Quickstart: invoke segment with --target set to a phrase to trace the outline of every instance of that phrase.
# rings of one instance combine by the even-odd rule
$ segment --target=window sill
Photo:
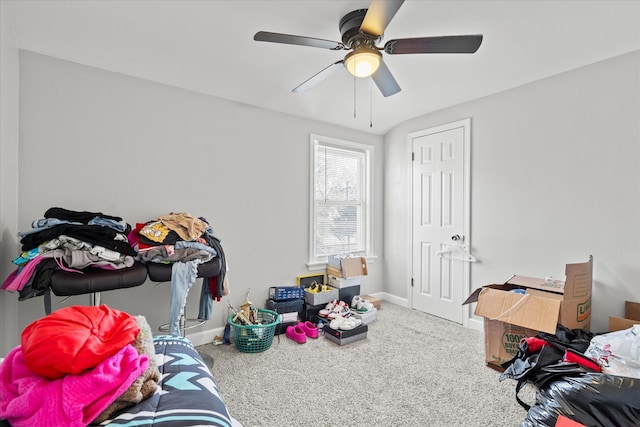
[[[326,269],[327,265],[327,262],[308,262],[307,265],[309,271],[318,271]],[[367,264],[373,264],[378,257],[374,255],[368,255],[370,256],[365,256],[365,258],[367,262]]]

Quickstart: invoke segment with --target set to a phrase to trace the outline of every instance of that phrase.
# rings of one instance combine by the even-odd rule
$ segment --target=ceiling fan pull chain
[[[354,116],[354,120],[356,117],[356,88],[357,84],[355,74],[353,77],[353,98]]]
[[[372,110],[373,106],[372,97],[372,91],[370,88],[370,128],[374,127],[373,126],[372,121]]]

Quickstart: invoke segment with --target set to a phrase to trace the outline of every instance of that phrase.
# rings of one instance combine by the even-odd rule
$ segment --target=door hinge
[[[411,160],[414,161],[415,161],[415,152],[412,152],[411,155]]]
[[[414,285],[414,280],[415,279],[411,278],[411,286],[413,289]]]

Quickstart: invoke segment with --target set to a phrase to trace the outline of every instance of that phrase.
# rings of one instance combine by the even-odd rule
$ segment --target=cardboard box
[[[381,300],[370,295],[360,295],[362,299],[364,299],[372,303],[377,310],[380,310],[381,308]]]
[[[306,303],[310,305],[320,305],[325,304],[325,305],[335,299],[339,299],[339,290],[331,287],[329,287],[329,290],[321,292],[313,293],[305,289],[304,292],[304,298]]]
[[[340,271],[342,277],[348,279],[354,277],[367,275],[368,273],[365,257],[357,257],[341,255],[333,255],[328,257],[328,266],[329,267],[335,270],[328,270],[334,273],[338,270]]]
[[[555,334],[558,323],[570,329],[580,329],[589,330],[591,314],[592,271],[593,261],[591,255],[586,263],[567,264],[565,270],[566,280],[549,283],[542,279],[514,275],[506,283],[487,285],[474,291],[463,304],[477,302],[475,314],[485,318],[485,355],[487,363],[500,364],[513,358],[511,341],[519,335],[534,336],[539,332],[545,332]]]
[[[270,299],[267,299],[265,305],[267,309],[275,311],[280,314],[284,313],[293,312],[300,312],[303,310],[304,302],[305,301],[301,298],[297,299],[294,299],[282,301],[278,301]]]
[[[333,330],[328,324],[324,326],[324,336],[331,341],[336,343],[342,346],[358,340],[365,339],[368,331],[368,327],[365,323],[351,330]]]
[[[280,313],[280,322],[283,323],[290,323],[295,322],[296,324],[299,320],[299,313],[297,312],[289,312],[285,313]]]
[[[352,286],[361,285],[361,276],[353,277],[348,279],[328,274],[328,284],[333,287],[338,289]]]
[[[281,301],[293,299],[298,299],[303,297],[303,288],[296,286],[276,286],[269,288],[269,299],[277,301]]]
[[[316,273],[298,276],[297,277],[297,284],[299,287],[306,288],[310,287],[314,283],[322,285],[326,283],[325,272],[321,273]]]
[[[313,306],[305,303],[304,309],[301,315],[302,320],[309,320],[313,322],[313,323],[317,323],[319,316],[319,311],[325,308],[327,304],[322,304]],[[327,318],[322,318],[325,320]]]
[[[368,324],[374,321],[377,317],[377,309],[373,309],[375,310],[363,313],[359,313],[356,311],[352,311],[352,315],[357,318],[361,320],[363,324]]]
[[[336,277],[342,277],[342,272],[341,268],[336,268],[332,267],[329,265],[327,265],[326,272],[327,277],[331,276]]]
[[[350,306],[354,297],[360,294],[360,285],[345,287],[338,289],[339,295],[338,299],[345,302]]]
[[[293,321],[295,322],[285,322],[277,324],[274,333],[274,335],[278,335],[285,334],[288,326],[293,326],[297,325],[298,321]]]
[[[538,331],[494,320],[484,318],[485,344],[485,361],[490,364],[500,367],[503,363],[512,359],[516,355],[519,343],[522,338],[531,337],[536,335]]]
[[[640,324],[640,303],[627,301],[625,303],[625,311],[624,318],[609,316],[609,332],[628,329],[632,327],[636,324]]]

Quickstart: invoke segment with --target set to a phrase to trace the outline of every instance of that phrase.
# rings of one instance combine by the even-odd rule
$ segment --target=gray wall
[[[202,328],[210,330],[224,326],[229,301],[238,307],[250,288],[250,300],[263,307],[270,286],[295,284],[297,275],[308,274],[309,172],[309,134],[313,133],[374,145],[378,160],[382,158],[384,138],[274,112],[20,50],[20,190],[18,231],[28,229],[32,220],[41,217],[49,207],[60,206],[68,209],[96,211],[121,216],[130,223],[144,222],[169,212],[186,212],[206,217],[221,240],[230,268],[231,296],[214,305],[213,319]],[[146,316],[154,328],[167,321],[170,285],[149,282],[137,288],[102,293],[102,302],[118,309]],[[374,167],[374,221],[376,253],[382,253],[383,167],[380,161]],[[44,314],[42,297],[19,303],[19,319],[21,328]],[[365,292],[382,291],[382,262],[372,262],[363,286]],[[197,312],[200,283],[189,294],[187,313],[193,318]],[[87,304],[88,298],[82,295],[63,302],[54,298],[54,309],[71,304]]]
[[[410,120],[395,128],[385,136],[385,277],[386,291],[409,304],[410,256],[409,216],[410,200],[410,169],[407,133],[470,117],[472,122],[471,153],[471,251],[482,262],[472,265],[471,284],[474,288],[490,283],[501,283],[513,274],[564,277],[564,263],[585,262],[591,253],[594,257],[594,284],[592,306],[592,330],[606,330],[608,315],[622,315],[624,300],[640,300],[640,51],[628,54],[538,81],[510,90]]]
[[[131,222],[144,221],[170,211],[185,211],[207,217],[221,239],[230,264],[232,295],[214,306],[214,319],[205,326],[207,333],[223,325],[227,301],[238,305],[250,288],[252,301],[261,305],[269,285],[294,283],[296,275],[307,273],[308,180],[309,132],[376,145],[375,244],[378,258],[371,266],[362,291],[381,292],[408,303],[409,275],[409,171],[407,133],[468,117],[472,118],[472,252],[482,261],[472,267],[472,287],[506,279],[513,273],[537,276],[563,276],[565,262],[581,262],[594,255],[593,327],[603,330],[608,315],[621,315],[624,299],[638,300],[639,259],[640,161],[640,53],[636,52],[408,121],[381,137],[256,108],[23,51],[18,79],[18,52],[2,12],[2,73],[1,186],[2,276],[6,278],[17,250],[15,232],[25,229],[51,205],[80,210],[97,210],[121,216]],[[105,293],[102,301],[119,309],[146,315],[154,327],[167,320],[169,284],[146,283],[139,288]],[[17,296],[0,291],[2,353],[18,343],[20,329],[43,314],[42,298],[17,303]],[[62,301],[54,299],[54,307],[89,302],[85,296]],[[188,306],[191,315],[197,305],[197,292],[192,291]]]
[[[17,245],[16,233],[18,218],[18,77],[18,50],[11,23],[5,2],[0,2],[0,144],[0,258],[0,276],[3,280],[12,270],[11,260],[16,255]],[[14,296],[5,292],[0,292],[0,357],[8,352],[19,339],[18,314],[18,301]]]

